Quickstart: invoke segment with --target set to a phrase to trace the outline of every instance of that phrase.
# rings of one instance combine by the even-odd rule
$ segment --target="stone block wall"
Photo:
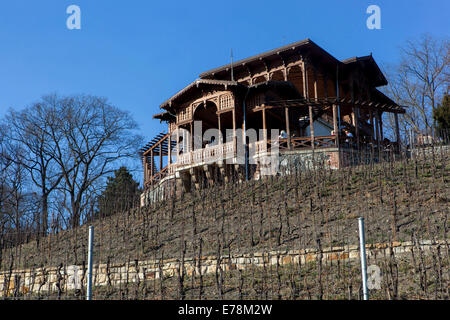
[[[351,244],[351,246],[323,248],[321,252],[315,249],[272,251],[221,257],[209,256],[202,257],[200,261],[196,259],[185,259],[184,271],[187,276],[191,276],[195,272],[196,276],[215,273],[219,264],[223,271],[242,269],[252,266],[260,267],[279,264],[279,265],[302,264],[317,261],[321,255],[323,262],[330,261],[359,259],[359,246]],[[0,297],[11,296],[22,294],[54,292],[73,290],[84,290],[86,286],[86,266],[62,266],[56,267],[50,267],[34,269],[5,271],[0,272]],[[102,264],[95,265],[93,269],[93,286],[104,286],[108,285],[117,286],[127,283],[134,283],[146,280],[160,279],[161,273],[166,277],[176,276],[181,262],[177,259],[169,259],[162,261],[156,260],[134,261],[110,265]],[[395,254],[407,253],[419,246],[425,251],[429,249],[440,245],[448,246],[448,241],[423,241],[417,244],[410,242],[399,242],[372,244],[366,246],[368,257],[389,255],[391,247]]]

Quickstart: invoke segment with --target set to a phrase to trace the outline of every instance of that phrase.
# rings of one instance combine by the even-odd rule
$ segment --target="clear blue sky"
[[[70,94],[84,93],[107,97],[116,106],[130,111],[138,122],[147,140],[167,127],[150,117],[159,111],[159,105],[173,94],[195,79],[202,72],[229,62],[230,48],[233,48],[235,59],[245,58],[288,43],[310,38],[339,59],[372,53],[379,64],[395,63],[399,56],[399,47],[407,40],[427,32],[439,37],[449,37],[450,0],[415,1],[411,0],[391,0],[269,1],[173,1],[39,0],[2,1],[0,5],[0,117],[10,107],[20,109],[49,93]],[[66,26],[66,7],[74,3],[81,8],[82,30],[68,30]],[[367,30],[366,25],[366,9],[372,3],[381,7],[382,30]]]

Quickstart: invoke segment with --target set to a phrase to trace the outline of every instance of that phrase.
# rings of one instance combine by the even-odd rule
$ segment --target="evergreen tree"
[[[105,189],[99,197],[97,203],[97,216],[103,217],[104,216],[108,216],[119,212],[123,212],[138,205],[140,191],[139,188],[139,183],[135,181],[126,167],[121,167],[115,171],[113,177],[109,177]]]
[[[442,100],[441,104],[439,104],[433,113],[433,117],[436,123],[436,129],[437,133],[440,137],[444,139],[448,139],[448,135],[450,134],[450,97],[449,95],[445,95]]]

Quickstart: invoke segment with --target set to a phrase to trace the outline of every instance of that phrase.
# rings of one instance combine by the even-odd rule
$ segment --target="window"
[[[220,96],[220,110],[222,110],[227,109],[232,107],[232,99],[231,95],[227,95],[229,94]]]

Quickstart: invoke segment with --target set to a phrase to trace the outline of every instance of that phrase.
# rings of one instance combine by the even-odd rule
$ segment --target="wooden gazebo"
[[[339,61],[311,40],[307,39],[202,73],[200,77],[159,106],[163,111],[153,117],[168,124],[168,131],[158,135],[142,149],[145,188],[149,193],[156,188],[167,189],[167,185],[175,186],[175,180],[181,188],[189,189],[191,184],[198,185],[206,178],[211,184],[216,180],[226,180],[232,170],[242,171],[241,164],[237,162],[239,143],[244,143],[237,133],[239,129],[253,129],[260,133],[251,146],[257,155],[270,152],[273,142],[277,140],[277,151],[291,155],[300,152],[304,153],[310,151],[328,158],[329,165],[337,169],[345,164],[344,158],[349,149],[363,151],[369,147],[380,151],[386,142],[398,149],[400,143],[397,115],[406,111],[376,88],[388,84],[386,79],[371,55]],[[382,113],[394,113],[396,121],[396,141],[388,141],[383,136]],[[219,129],[220,137],[215,145],[206,147],[202,143],[203,135],[211,128]],[[281,139],[270,134],[273,129],[284,130],[287,136]],[[196,134],[195,125],[200,120],[202,124],[201,132]],[[343,136],[343,128],[352,133],[352,139]],[[221,174],[223,178],[213,178],[212,169]],[[179,137],[181,128],[189,135]]]

